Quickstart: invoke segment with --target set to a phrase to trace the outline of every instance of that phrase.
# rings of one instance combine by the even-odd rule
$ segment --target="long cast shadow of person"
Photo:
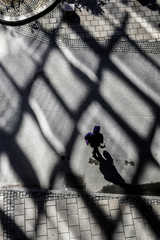
[[[107,151],[103,151],[103,158],[99,151],[98,150],[96,157],[95,157],[98,162],[99,160],[99,168],[101,172],[104,176],[105,179],[110,182],[115,183],[113,184],[118,185],[123,188],[125,187],[125,180],[121,177],[116,168],[114,165],[113,160],[111,156]]]

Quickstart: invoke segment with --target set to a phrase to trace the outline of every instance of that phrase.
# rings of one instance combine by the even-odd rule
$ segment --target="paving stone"
[[[123,214],[122,216],[123,224],[126,225],[133,225],[132,215],[130,214]]]
[[[121,220],[121,215],[120,210],[113,210],[109,211],[111,212],[111,217],[112,221],[116,221]]]
[[[80,237],[80,230],[79,226],[71,226],[73,227],[69,227],[69,232],[70,238],[73,238]]]
[[[62,221],[67,220],[67,210],[60,210],[62,211],[57,211],[57,217],[58,221]]]
[[[78,208],[79,219],[82,219],[89,218],[88,209],[86,208],[80,208],[79,210]]]
[[[120,233],[124,231],[124,230],[123,226],[122,221],[118,221],[116,224],[116,227],[114,232],[116,233]]]
[[[119,209],[119,204],[118,199],[109,199],[109,206],[111,210]]]
[[[29,231],[31,232],[26,232],[25,234],[28,239],[36,239],[36,231]]]
[[[86,205],[83,199],[84,198],[79,198],[77,199],[78,207],[78,208],[82,208],[86,207]]]
[[[56,208],[56,206],[47,206],[46,209],[46,213],[47,217],[53,217],[57,215]]]
[[[99,225],[100,224],[91,224],[91,234],[94,235],[100,235],[101,233],[101,229]]]
[[[26,229],[25,227],[26,231],[34,231],[35,229],[35,220],[27,220],[25,221]]]
[[[54,240],[52,239],[57,240],[58,240],[58,230],[56,229],[49,229],[47,230],[48,234],[48,240]]]
[[[19,215],[21,216],[18,215],[14,217],[14,222],[15,220],[16,225],[20,226],[24,226],[24,222],[25,224],[24,219],[24,215]]]
[[[24,199],[15,199],[14,203],[16,204],[14,205],[20,204],[24,204]]]
[[[69,231],[68,226],[68,221],[61,221],[63,222],[58,222],[58,232],[60,233],[64,233]]]
[[[67,209],[66,199],[59,199],[61,200],[56,200],[57,206],[57,210],[63,210]]]
[[[65,233],[63,234],[59,234],[59,240],[70,240],[69,233]],[[54,238],[50,239],[53,240],[53,239]],[[78,240],[77,237],[76,240]],[[56,240],[56,239],[55,238],[55,240]],[[72,238],[72,240],[73,240],[73,239]]]
[[[36,226],[37,228],[37,236],[42,236],[47,235],[47,225],[45,224],[40,224]]]
[[[121,203],[120,205],[121,213],[124,214],[131,213],[131,209],[129,203]]]
[[[138,209],[136,208],[131,208],[131,210],[133,218],[142,218],[142,216]]]
[[[68,215],[69,226],[72,226],[79,225],[79,220],[78,215]]]
[[[47,228],[57,228],[57,217],[50,217],[48,218],[47,219]]]
[[[89,219],[81,219],[80,222],[80,229],[81,231],[90,230],[90,223]]]
[[[152,209],[156,215],[160,215],[160,205],[154,205],[153,204]]]
[[[135,234],[135,230],[133,225],[131,226],[124,226],[124,230],[126,238],[127,237],[132,237],[137,236]]]
[[[126,238],[126,240],[137,240],[137,238],[136,237],[132,237],[130,238]]]
[[[85,231],[81,232],[81,240],[92,240],[91,232],[89,231]]]
[[[100,206],[100,208],[105,216],[109,216],[110,214],[109,206],[107,205],[104,205]]]
[[[147,240],[147,236],[145,230],[146,229],[138,229],[140,230],[136,230],[136,234],[137,240]]]
[[[89,214],[90,223],[97,223],[98,221],[98,220],[95,216],[94,218],[94,214],[90,213]]]
[[[35,208],[28,208],[26,209],[25,210],[25,219],[35,219]]]
[[[74,204],[68,204],[67,207],[68,213],[69,215],[73,214],[77,214],[78,212],[77,207],[77,203],[72,203]]]
[[[47,236],[39,236],[35,239],[38,240],[48,240]]]
[[[103,240],[102,237],[102,235],[95,235],[97,236],[92,236],[92,240]]]
[[[20,205],[15,205],[14,213],[16,215],[14,216],[19,215],[24,215],[24,204],[18,204]]]
[[[76,203],[77,202],[77,198],[69,198],[71,199],[67,199],[67,204]]]
[[[46,204],[46,206],[55,206],[56,205],[56,201],[54,200],[50,200],[52,201],[47,201]]]
[[[116,239],[121,240],[125,240],[125,238],[124,233],[116,233],[114,234],[113,235],[113,240],[118,240]]]
[[[46,218],[46,213],[38,213],[40,214],[36,214],[36,219],[38,220],[38,224],[46,223],[47,219]]]
[[[135,228],[135,230],[141,230],[145,229],[145,227],[144,222],[142,218],[138,218],[140,219],[133,219],[134,224]]]
[[[32,198],[25,198],[25,208],[35,208],[35,204]]]

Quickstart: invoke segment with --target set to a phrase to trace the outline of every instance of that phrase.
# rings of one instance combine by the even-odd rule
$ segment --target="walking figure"
[[[84,138],[85,138],[86,143],[87,145],[91,144],[89,145],[93,148],[92,155],[94,157],[96,157],[96,154],[99,154],[98,147],[104,148],[105,147],[105,143],[103,139],[103,134],[100,133],[100,126],[94,126],[93,131],[86,134]]]

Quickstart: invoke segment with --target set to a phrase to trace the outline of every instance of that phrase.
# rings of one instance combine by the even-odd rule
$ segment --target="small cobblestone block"
[[[15,205],[14,213],[16,215],[14,216],[19,215],[24,215],[24,204],[18,204],[20,205]]]
[[[114,234],[113,235],[113,239],[115,240],[119,239],[117,240],[125,240],[125,238],[124,233],[116,233]],[[130,238],[129,237],[129,239],[130,239]]]
[[[35,229],[35,220],[27,220],[25,221],[26,229],[25,227],[26,231],[34,231]]]
[[[15,216],[14,220],[16,224],[16,225],[20,226],[24,226],[24,215],[19,215],[21,216],[18,215],[16,216]]]
[[[108,205],[109,203],[108,199],[103,199],[105,200],[99,200],[98,203],[100,206],[103,205]]]
[[[48,240],[47,236],[37,236],[36,240]]]
[[[84,198],[79,198],[77,199],[78,207],[78,208],[82,208],[86,207],[86,205],[83,199]]]
[[[92,236],[92,240],[103,240],[102,237],[102,235],[95,235],[97,236]]]
[[[96,217],[93,217],[95,216],[91,213],[89,213],[90,224],[91,223],[97,223],[98,221]]]
[[[91,232],[89,231],[83,231],[85,232],[81,232],[81,240],[92,240]]]
[[[73,226],[69,228],[69,232],[70,238],[75,238],[80,237],[80,231],[79,226]]]
[[[134,221],[134,225],[136,230],[141,230],[145,229],[145,227],[144,222],[142,218],[140,218],[132,220]]]
[[[152,210],[153,210],[155,214],[160,216],[160,205],[154,205],[152,206]]]
[[[79,218],[80,219],[82,219],[89,218],[88,209],[86,208],[80,208],[79,210],[78,208]]]
[[[66,199],[58,199],[60,200],[56,200],[57,206],[57,210],[63,210],[67,209]]]
[[[112,221],[116,221],[121,220],[121,217],[120,210],[111,210],[111,217]]]
[[[89,219],[83,219],[81,220],[80,221],[80,229],[81,231],[90,230],[90,224]]]
[[[142,218],[142,216],[138,209],[136,208],[131,208],[131,210],[133,218]]]
[[[74,204],[68,204],[67,206],[68,214],[70,215],[79,213],[78,212],[77,207],[77,203],[72,203]]]
[[[105,215],[105,216],[109,216],[110,214],[109,206],[107,205],[103,205],[101,206],[100,207],[100,208]]]
[[[63,221],[67,220],[67,210],[60,210],[62,211],[57,211],[57,215],[58,221]]]
[[[68,215],[69,226],[72,226],[79,225],[79,220],[78,215]]]
[[[38,219],[38,222],[39,224],[46,223],[47,219],[46,221],[46,213],[42,212],[44,213],[39,213],[39,216],[37,212],[36,214],[36,219]]]
[[[101,229],[99,225],[100,224],[91,224],[91,234],[94,235],[100,235],[101,233]]]
[[[32,198],[25,198],[25,208],[35,208],[35,204]]]
[[[56,201],[54,200],[50,200],[52,201],[47,201],[46,204],[46,206],[55,206],[56,205]]]
[[[56,229],[48,229],[48,240],[54,240],[52,239],[57,240],[58,240],[58,230]]]
[[[124,231],[122,221],[118,221],[116,224],[115,233],[120,233]]]
[[[126,225],[133,225],[132,215],[130,214],[123,214],[122,216],[123,224]]]
[[[77,203],[75,202],[77,202],[77,198],[69,198],[71,199],[67,199],[67,204]]]
[[[59,240],[70,240],[69,233],[65,233],[63,234],[59,234]],[[78,239],[76,238],[76,240],[80,240]],[[54,238],[50,239],[53,240],[53,239]]]
[[[47,217],[53,217],[57,215],[56,210],[56,206],[48,206],[47,205],[46,210]]]
[[[120,205],[121,213],[124,214],[131,213],[131,209],[129,203],[123,203],[121,204]]]
[[[131,226],[124,226],[124,230],[126,238],[127,237],[132,237],[136,236],[134,226],[133,225]]]
[[[47,235],[47,225],[45,224],[40,224],[38,225],[37,226],[37,236],[42,236]]]
[[[69,231],[68,226],[68,221],[61,221],[63,222],[58,222],[58,232],[60,233],[64,233]]]
[[[111,210],[114,209],[119,209],[119,204],[118,199],[109,199],[109,206]]]
[[[35,208],[27,208],[29,209],[25,209],[25,219],[35,219]]]
[[[147,240],[147,236],[145,230],[146,229],[138,229],[140,230],[136,230],[136,236],[138,240]]]
[[[47,228],[57,228],[57,217],[50,217],[48,218],[47,219]]]

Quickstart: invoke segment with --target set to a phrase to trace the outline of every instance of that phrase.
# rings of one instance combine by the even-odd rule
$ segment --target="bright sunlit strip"
[[[45,137],[56,150],[58,154],[59,153],[61,152],[65,153],[65,149],[63,145],[57,138],[57,137],[54,136],[49,126],[45,117],[38,104],[32,99],[30,99],[29,102],[32,109],[35,114],[41,129],[41,130],[43,133]]]
[[[113,55],[112,54],[111,59],[112,59],[114,64],[120,69],[121,69],[121,73],[122,71],[123,73],[127,78],[128,76],[130,80],[135,86],[136,84],[137,88],[144,92],[147,95],[145,96],[149,96],[152,99],[159,104],[160,100],[159,94],[157,94],[143,82],[139,79],[139,77],[135,75],[132,70],[128,68],[128,66],[123,63],[117,56]]]
[[[65,56],[68,61],[74,66],[86,75],[87,75],[87,76],[92,82],[97,83],[98,81],[97,77],[94,72],[93,72],[87,67],[75,58],[71,52],[70,53],[69,49],[65,48],[61,48],[61,50]]]

